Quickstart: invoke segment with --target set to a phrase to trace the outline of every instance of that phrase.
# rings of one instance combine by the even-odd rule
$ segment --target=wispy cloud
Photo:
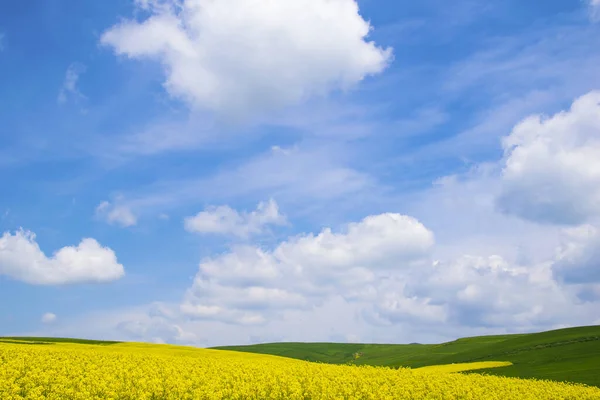
[[[202,177],[186,179],[168,179],[159,181],[147,186],[124,192],[122,204],[141,214],[154,214],[203,201],[235,202],[252,200],[259,201],[266,196],[277,198],[280,203],[290,207],[293,203],[294,212],[306,212],[314,207],[330,206],[339,210],[348,202],[365,200],[361,197],[370,191],[373,196],[377,195],[376,183],[369,175],[346,165],[343,146],[328,147],[325,143],[319,142],[312,145],[299,146],[288,148],[275,146],[271,149],[256,156],[233,165],[226,165]]]
[[[86,67],[82,64],[78,63],[72,63],[68,68],[66,72],[63,84],[59,92],[57,100],[60,104],[66,103],[69,99],[73,99],[75,101],[79,101],[87,98],[80,91],[78,87],[78,82],[81,74],[82,74],[86,71]]]
[[[442,166],[441,160],[456,160],[460,159],[482,161],[493,159],[501,153],[499,138],[507,134],[515,124],[528,115],[547,111],[559,110],[574,99],[590,90],[590,82],[598,82],[600,78],[600,56],[596,50],[600,45],[600,31],[597,26],[564,25],[560,26],[548,26],[516,36],[494,37],[484,39],[479,50],[468,56],[433,74],[437,86],[425,86],[423,90],[435,88],[438,104],[450,107],[457,102],[462,103],[468,98],[467,104],[478,103],[462,119],[450,118],[448,132],[434,140],[415,147],[395,157],[398,164],[420,163],[422,168],[429,164]],[[382,160],[387,169],[391,160]]]

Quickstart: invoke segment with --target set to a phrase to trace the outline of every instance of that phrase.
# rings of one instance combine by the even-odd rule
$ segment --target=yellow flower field
[[[457,363],[453,364],[437,365],[422,367],[415,369],[419,372],[436,373],[451,373],[456,372],[471,371],[479,369],[494,368],[513,365],[511,362],[506,362],[489,361],[485,362]]]
[[[464,399],[521,399],[600,399],[600,389],[555,382],[524,380],[477,375],[465,375],[450,373],[425,373],[409,369],[396,370],[377,367],[364,367],[318,364],[272,356],[180,347],[139,344],[119,344],[107,346],[72,344],[41,345],[0,343],[0,400],[25,399],[218,399]]]

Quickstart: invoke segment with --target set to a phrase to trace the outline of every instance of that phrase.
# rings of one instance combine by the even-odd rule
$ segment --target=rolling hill
[[[482,361],[509,361],[514,365],[479,371],[477,373],[514,377],[546,379],[581,383],[600,387],[600,326],[587,326],[549,331],[538,333],[463,338],[450,342],[439,344],[417,344],[397,345],[375,344],[309,343],[274,343],[244,346],[222,346],[215,349],[249,352],[275,355],[311,361],[338,364],[352,363],[358,365],[373,365],[393,367],[406,366],[414,368],[433,365]]]

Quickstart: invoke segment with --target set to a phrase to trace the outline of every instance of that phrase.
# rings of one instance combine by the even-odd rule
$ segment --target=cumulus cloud
[[[283,241],[272,252],[249,246],[237,246],[229,253],[205,260],[201,263],[193,285],[187,294],[181,310],[186,314],[200,319],[215,319],[226,322],[246,324],[260,324],[267,320],[266,315],[292,309],[307,309],[322,304],[325,299],[332,296],[340,296],[351,301],[366,298],[374,294],[372,285],[377,277],[419,266],[427,256],[434,243],[434,235],[415,219],[402,215],[390,213],[368,217],[359,222],[348,225],[344,231],[336,233],[327,228],[317,235],[312,234],[296,236]]]
[[[286,224],[286,217],[280,213],[277,203],[272,199],[267,202],[263,202],[259,203],[255,211],[249,213],[245,212],[241,213],[227,206],[210,207],[194,216],[185,218],[184,225],[186,230],[194,233],[231,235],[246,238],[252,235],[263,233],[266,229],[268,225],[281,225]]]
[[[83,239],[78,246],[70,246],[64,247],[54,253],[52,257],[47,257],[39,247],[35,240],[35,234],[28,231],[20,230],[13,234],[6,232],[0,239],[0,274],[31,284],[42,285],[56,285],[82,283],[102,283],[114,281],[124,276],[124,267],[118,263],[115,253],[109,248],[101,246],[96,240],[89,238]]]
[[[180,308],[181,312],[196,320],[215,321],[236,324],[266,326],[272,321],[283,319],[292,310],[302,313],[312,313],[337,296],[355,308],[364,320],[376,326],[390,326],[406,324],[434,330],[442,324],[453,329],[477,329],[522,331],[555,327],[559,324],[580,324],[597,314],[593,303],[582,301],[579,288],[555,277],[559,268],[567,268],[575,276],[589,276],[598,270],[590,251],[599,249],[595,230],[589,228],[570,231],[551,259],[531,262],[494,255],[464,255],[440,261],[432,261],[434,235],[416,219],[398,214],[382,214],[368,217],[359,222],[349,224],[343,232],[334,233],[328,228],[319,233],[293,236],[269,251],[249,246],[237,246],[228,253],[202,261],[193,285],[188,291]],[[585,286],[588,292],[598,288]]]
[[[367,266],[371,269],[383,270],[400,268],[420,259],[429,252],[434,243],[434,235],[418,221],[411,217],[394,213],[387,213],[367,217],[359,222],[349,224],[344,232],[336,233],[327,228],[317,235],[310,234],[296,237],[284,242],[276,249],[275,253],[278,258],[284,260],[302,260],[302,264],[311,265],[316,269],[327,266],[331,269],[339,268],[346,269],[350,266]]]
[[[166,76],[165,87],[170,94],[201,108],[227,114],[240,114],[295,104],[313,96],[325,95],[335,89],[345,89],[359,82],[366,76],[380,73],[392,59],[391,49],[383,49],[366,39],[372,27],[360,14],[356,0],[308,0],[276,1],[262,0],[251,2],[244,0],[211,1],[205,0],[144,0],[136,4],[150,12],[150,17],[139,21],[127,20],[108,29],[101,37],[101,43],[112,47],[117,54],[135,58],[148,58],[162,62]]]
[[[54,313],[45,313],[42,317],[41,319],[42,323],[46,324],[50,324],[56,321],[57,317]]]
[[[532,116],[519,123],[503,141],[505,156],[502,174],[502,191],[497,202],[500,209],[507,213],[538,222],[574,225],[581,224],[600,214],[600,131],[600,91],[593,91],[575,100],[569,110],[558,113],[551,117]]]
[[[406,282],[405,290],[409,297],[424,301],[440,319],[453,325],[477,327],[530,327],[549,324],[563,317],[577,301],[560,288],[553,278],[548,264],[521,266],[498,255],[488,256],[465,255],[456,259],[435,263],[429,267],[418,272]],[[393,313],[390,317],[399,317]]]
[[[98,205],[96,209],[96,216],[104,219],[110,224],[117,224],[123,227],[128,227],[133,226],[137,224],[137,217],[131,210],[128,206],[119,204],[114,204],[107,201],[104,201]]]
[[[66,102],[70,98],[77,100],[85,99],[85,97],[79,90],[77,85],[79,80],[80,75],[84,73],[87,67],[79,63],[72,63],[68,68],[64,79],[63,84],[59,92],[58,98],[58,102],[62,104]]]

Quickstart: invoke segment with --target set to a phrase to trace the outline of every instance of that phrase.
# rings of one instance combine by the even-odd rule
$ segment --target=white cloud
[[[339,296],[352,301],[374,295],[372,285],[378,277],[419,266],[428,255],[434,242],[433,234],[415,219],[397,214],[384,214],[368,217],[357,223],[349,224],[343,232],[333,233],[329,228],[316,235],[311,234],[292,237],[281,243],[271,252],[248,246],[237,246],[229,253],[202,262],[192,287],[188,292],[182,307],[183,312],[193,317],[236,323],[263,323],[267,321],[266,314],[275,314],[292,309],[308,309],[322,304],[328,297]]]
[[[72,63],[68,68],[66,72],[65,78],[62,86],[59,92],[58,98],[58,102],[62,104],[66,102],[70,98],[71,98],[77,101],[86,98],[79,90],[77,85],[79,80],[80,75],[84,73],[87,67],[79,63]]]
[[[316,269],[324,267],[345,269],[349,266],[357,265],[382,270],[401,268],[428,254],[434,243],[433,234],[418,221],[408,216],[390,213],[366,217],[360,222],[349,224],[343,233],[333,233],[328,227],[318,235],[297,236],[283,243],[276,249],[275,253],[278,258],[284,260],[302,260],[303,264],[310,265]]]
[[[570,110],[558,113],[551,117],[532,116],[519,123],[503,141],[505,153],[505,163],[502,175],[503,190],[498,200],[499,207],[504,211],[526,219],[540,222],[575,225],[583,223],[600,214],[600,131],[600,91],[588,93],[574,101]]]
[[[42,323],[46,324],[50,324],[55,322],[57,318],[57,316],[53,313],[45,313],[42,317],[41,319]]]
[[[128,227],[133,226],[137,224],[137,218],[128,206],[119,204],[114,204],[107,201],[104,201],[98,205],[96,209],[96,216],[100,217],[104,219],[111,224],[117,224],[123,227]]]
[[[54,253],[52,257],[47,257],[39,247],[35,240],[35,234],[29,231],[19,230],[13,235],[7,232],[0,238],[0,274],[31,284],[42,285],[54,285],[84,283],[103,283],[116,280],[124,276],[124,267],[118,263],[115,253],[109,248],[101,246],[96,240],[89,238],[83,239],[77,247],[71,246],[64,247]]]
[[[435,263],[430,267],[420,271],[405,285],[407,294],[437,306],[447,322],[461,326],[528,327],[543,326],[560,320],[576,307],[577,299],[567,293],[554,281],[548,264],[520,266],[497,255],[486,257],[465,255],[453,260]]]
[[[561,244],[557,249],[556,260],[553,265],[553,270],[557,277],[565,282],[575,284],[596,283],[600,283],[600,229],[592,225],[587,224],[578,227],[565,229],[563,233],[563,240]]]
[[[258,234],[263,233],[268,225],[281,225],[286,224],[286,217],[280,213],[277,203],[272,199],[267,202],[263,202],[259,203],[255,211],[249,213],[245,212],[241,213],[227,206],[210,207],[194,216],[185,218],[184,223],[185,229],[190,232],[206,234],[215,234],[232,235],[244,238]]]
[[[335,89],[345,89],[359,82],[366,76],[381,72],[391,59],[391,49],[382,49],[366,39],[372,26],[360,16],[357,2],[353,0],[308,0],[278,1],[260,0],[253,2],[242,0],[211,1],[203,0],[179,0],[155,1],[136,2],[151,12],[151,16],[142,21],[128,20],[112,27],[102,35],[101,43],[113,47],[115,52],[134,58],[148,58],[158,60],[163,64],[166,76],[165,86],[169,93],[199,107],[226,114],[240,114],[295,104],[309,97],[323,95]]]

